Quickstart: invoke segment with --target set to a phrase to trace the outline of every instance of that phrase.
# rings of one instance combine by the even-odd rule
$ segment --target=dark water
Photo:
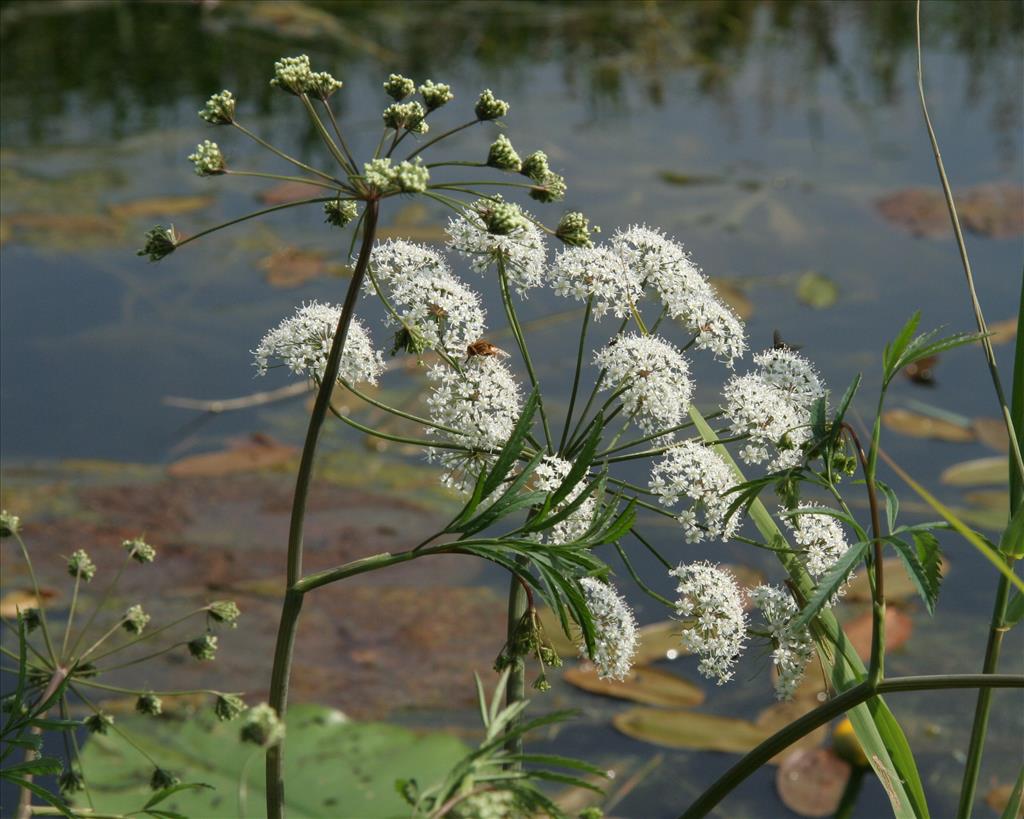
[[[912,3],[585,3],[95,4],[7,3],[0,7],[2,186],[2,454],[7,468],[31,460],[80,458],[157,463],[220,445],[227,436],[261,430],[291,443],[300,443],[304,413],[299,401],[223,415],[197,429],[182,429],[193,415],[162,403],[163,397],[229,398],[287,383],[283,376],[254,381],[250,353],[265,329],[305,298],[339,300],[345,282],[321,277],[292,290],[270,287],[257,262],[287,243],[318,249],[341,261],[347,248],[315,212],[296,210],[212,236],[153,266],[133,255],[147,226],[164,218],[119,216],[115,206],[161,196],[211,196],[210,205],[172,218],[184,234],[252,210],[266,185],[254,180],[198,179],[184,158],[201,138],[217,138],[234,166],[271,171],[278,167],[239,135],[211,134],[194,113],[213,90],[233,89],[243,121],[286,151],[323,165],[318,143],[293,99],[266,87],[273,59],[302,51],[347,83],[338,103],[356,154],[371,152],[379,132],[380,82],[391,70],[451,83],[462,106],[486,85],[512,104],[508,134],[521,153],[541,147],[570,184],[566,207],[582,209],[609,233],[628,222],[656,224],[684,241],[705,271],[743,291],[753,309],[748,328],[754,349],[770,345],[773,331],[804,348],[837,390],[861,370],[866,379],[858,411],[872,413],[882,346],[914,309],[922,309],[924,325],[969,330],[973,324],[952,239],[915,237],[880,216],[875,201],[900,189],[937,184],[915,89]],[[928,3],[925,8],[925,66],[931,110],[954,187],[1022,182],[1022,5],[1013,3]],[[953,538],[944,539],[953,567],[937,619],[918,618],[918,647],[893,659],[893,673],[977,669],[994,577],[988,565]],[[917,748],[936,817],[950,815],[973,697],[964,695],[904,695],[895,706]],[[901,382],[893,391],[894,406],[918,400],[970,418],[997,414],[980,350],[966,349],[943,357],[933,389]],[[731,761],[726,756],[669,753],[666,762],[615,810],[619,816],[669,816]],[[1021,281],[1021,238],[967,236],[980,296],[991,322],[1015,316]],[[961,495],[938,485],[937,473],[952,463],[992,453],[979,445],[926,442],[889,434],[886,450],[953,503],[968,505]],[[541,379],[560,384],[572,351],[575,320],[535,328]],[[592,723],[561,735],[558,750],[648,755],[650,749]],[[749,780],[722,816],[784,816],[767,771]],[[1021,699],[1000,695],[992,749],[1020,751]],[[839,288],[836,304],[816,311],[797,300],[796,281],[806,270],[823,274]],[[684,550],[675,532],[658,527],[653,534],[675,559],[709,556],[772,565],[735,547]],[[750,716],[768,701],[725,688],[710,693],[711,709]],[[698,403],[712,407],[724,373],[708,361],[697,362]],[[493,135],[471,130],[450,141],[450,156],[482,155]],[[981,781],[1012,779],[1014,755],[994,751],[987,758]],[[568,307],[553,296],[534,294],[523,310],[528,321]],[[391,209],[384,219],[438,226],[441,212]],[[871,786],[856,815],[878,816],[885,795]],[[1024,642],[1009,640],[1007,668],[1021,668]],[[937,736],[924,728],[940,699],[945,712]],[[1008,379],[1013,345],[996,347]],[[642,622],[665,616],[637,599]],[[384,387],[404,389],[397,374]]]

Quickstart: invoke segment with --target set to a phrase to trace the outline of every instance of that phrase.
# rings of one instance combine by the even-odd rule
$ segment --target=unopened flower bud
[[[160,260],[174,251],[179,241],[173,226],[165,227],[158,225],[149,230],[145,235],[145,240],[143,248],[136,252],[138,256],[148,256],[150,260],[154,262]]]
[[[114,722],[114,717],[103,712],[99,712],[87,717],[84,721],[84,725],[90,733],[106,735],[108,733],[108,729]]]
[[[364,164],[364,177],[366,182],[371,186],[381,191],[387,191],[392,185],[392,180],[393,170],[391,166],[391,160],[388,158],[379,158],[370,160]]]
[[[522,162],[520,172],[536,182],[543,182],[546,177],[550,172],[547,155],[542,151],[538,150],[527,156]]]
[[[505,135],[501,135],[491,145],[488,154],[487,165],[503,170],[517,172],[521,167],[521,160],[511,143]]]
[[[72,577],[81,578],[88,582],[92,580],[96,572],[96,567],[85,551],[80,549],[74,552],[68,562],[67,571]]]
[[[274,77],[270,80],[271,85],[296,95],[300,95],[308,89],[313,77],[309,58],[306,54],[295,57],[284,57],[274,63]]]
[[[169,771],[158,767],[153,772],[150,782],[150,786],[152,790],[157,791],[180,784],[181,779]]]
[[[326,216],[326,222],[337,227],[343,227],[356,218],[358,211],[356,203],[350,200],[343,200],[339,199],[324,204],[324,212]]]
[[[198,144],[194,153],[190,154],[188,158],[194,165],[196,174],[203,177],[222,174],[227,170],[221,151],[216,143],[206,139],[202,143]]]
[[[144,612],[141,605],[133,605],[124,614],[122,624],[125,630],[132,634],[140,635],[152,617]]]
[[[517,205],[498,200],[496,201],[488,201],[477,209],[478,214],[486,227],[488,232],[495,235],[507,235],[527,224],[526,218]]]
[[[18,516],[8,512],[7,510],[3,510],[0,514],[0,537],[8,537],[17,534],[20,528],[20,519]]]
[[[417,134],[427,133],[428,127],[424,119],[427,113],[422,104],[417,101],[411,101],[406,103],[394,103],[386,108],[382,115],[385,126],[397,130],[407,130]]]
[[[308,95],[325,102],[333,93],[343,87],[343,82],[335,78],[327,72],[312,72],[306,87],[306,91]]]
[[[72,767],[60,775],[58,782],[59,789],[62,794],[70,794],[82,791],[85,787],[83,776],[80,772]]]
[[[493,92],[489,89],[485,89],[480,95],[475,105],[474,110],[478,120],[493,120],[504,116],[508,113],[509,107],[508,103],[494,97]]]
[[[285,736],[285,727],[278,716],[276,711],[269,704],[261,704],[247,710],[244,717],[240,735],[242,742],[249,742],[267,748],[277,745]]]
[[[129,556],[138,563],[143,564],[150,563],[154,561],[156,557],[156,550],[141,538],[136,538],[123,541],[123,547],[129,552]]]
[[[403,161],[393,170],[392,179],[394,185],[401,191],[411,193],[422,192],[426,190],[429,182],[429,170],[422,164],[422,160],[418,156],[414,162]]]
[[[231,694],[218,694],[214,707],[215,713],[219,721],[231,721],[240,715],[246,708],[244,701],[241,697]]]
[[[156,716],[162,714],[162,700],[152,692],[141,694],[137,699],[135,707],[138,712],[145,715]]]
[[[580,212],[568,212],[561,218],[555,232],[556,237],[566,244],[572,246],[588,247],[592,246],[589,224],[589,219]],[[595,233],[600,229],[595,228]]]
[[[205,104],[203,109],[198,112],[200,117],[209,123],[217,125],[231,124],[234,120],[236,102],[231,91],[224,90],[211,96]]]
[[[205,634],[192,640],[188,644],[188,649],[193,658],[200,661],[211,661],[215,659],[218,641],[218,639],[215,635]]]
[[[406,97],[414,92],[416,86],[413,80],[398,74],[391,74],[388,80],[383,83],[384,91],[394,99],[399,102]]]
[[[424,100],[427,110],[432,111],[444,105],[454,98],[449,85],[440,83],[435,83],[429,79],[419,87],[419,91]]]
[[[567,187],[563,176],[553,172],[549,172],[540,183],[532,188],[529,193],[530,197],[538,201],[545,203],[549,203],[562,200],[564,198]]]
[[[209,617],[217,623],[226,624],[235,627],[240,614],[239,608],[234,601],[216,601],[208,604],[208,611]]]

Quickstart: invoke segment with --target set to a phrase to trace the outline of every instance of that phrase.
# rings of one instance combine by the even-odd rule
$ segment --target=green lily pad
[[[807,271],[801,275],[797,283],[796,292],[797,298],[801,303],[816,309],[824,309],[832,306],[836,303],[839,293],[838,286],[826,276],[815,271]]]
[[[285,752],[286,800],[289,816],[299,819],[319,817],[366,819],[407,816],[410,809],[394,788],[395,779],[414,778],[423,785],[437,781],[468,751],[465,745],[454,737],[437,733],[420,735],[392,724],[351,722],[339,711],[315,705],[297,705],[289,711]],[[220,723],[207,713],[188,720],[154,719],[126,716],[117,720],[117,727],[128,732],[134,741],[162,767],[187,782],[204,782],[214,788],[182,791],[170,797],[159,807],[193,817],[231,816],[264,817],[264,769],[261,749],[239,741],[239,722]],[[93,736],[83,749],[82,768],[89,781],[93,806],[97,812],[120,813],[138,809],[152,795],[148,784],[152,766],[116,732]]]
[[[735,753],[746,753],[769,736],[771,731],[744,720],[691,711],[668,711],[656,708],[635,707],[616,715],[613,719],[613,724],[617,730],[635,739],[671,748],[705,751],[719,751]]]
[[[670,672],[650,667],[635,667],[623,681],[600,679],[593,664],[585,663],[577,667],[568,669],[563,674],[563,678],[571,685],[591,693],[653,705],[686,708],[701,704],[705,697],[703,690],[697,685]]]

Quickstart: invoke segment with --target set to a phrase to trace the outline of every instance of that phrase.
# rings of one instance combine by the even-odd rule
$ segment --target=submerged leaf
[[[298,449],[280,443],[269,436],[257,433],[246,439],[234,442],[225,450],[186,457],[171,464],[168,468],[168,474],[175,477],[215,477],[242,472],[249,472],[289,463],[296,455]]]
[[[885,647],[887,652],[900,648],[908,641],[913,631],[913,620],[897,606],[887,606],[885,614]],[[859,657],[866,662],[870,657],[873,624],[871,611],[867,611],[842,626]]]
[[[823,817],[832,816],[838,807],[852,770],[850,765],[829,748],[819,748],[809,750],[799,749],[787,755],[776,775],[776,785],[779,796],[789,809],[803,817]]]
[[[888,428],[900,434],[916,438],[924,438],[961,443],[973,441],[975,436],[971,428],[958,425],[951,421],[917,413],[900,408],[883,411],[882,418],[883,424]]]
[[[676,621],[668,620],[647,625],[640,628],[638,632],[639,647],[634,658],[634,664],[643,665],[660,660],[673,660],[689,653],[682,645],[681,638],[682,624]]]
[[[699,686],[670,672],[650,667],[635,667],[623,681],[605,680],[599,678],[595,667],[588,662],[577,667],[568,669],[562,674],[565,681],[574,686],[591,693],[653,705],[684,708],[695,706],[703,702],[705,695]]]
[[[838,286],[826,276],[816,271],[807,271],[801,275],[797,283],[796,290],[797,299],[803,304],[816,309],[823,309],[833,306],[838,299],[839,291]]]
[[[691,711],[669,711],[655,708],[633,707],[614,716],[612,725],[622,733],[635,739],[667,747],[693,750],[747,753],[773,732],[744,720]]]

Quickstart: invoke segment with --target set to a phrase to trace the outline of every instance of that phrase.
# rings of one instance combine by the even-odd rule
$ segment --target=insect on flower
[[[509,357],[508,353],[484,339],[479,339],[467,346],[467,360],[474,357],[484,357],[497,356],[505,358]]]

